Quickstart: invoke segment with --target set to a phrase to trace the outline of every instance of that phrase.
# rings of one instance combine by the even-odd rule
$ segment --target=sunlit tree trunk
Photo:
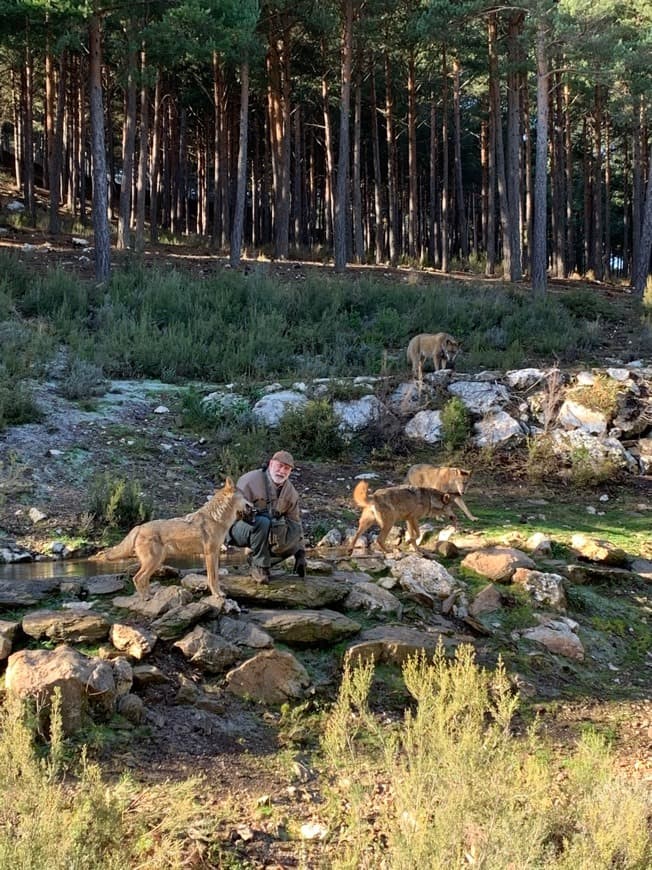
[[[350,119],[351,81],[353,50],[353,0],[344,0],[343,11],[341,62],[341,87],[340,110],[339,147],[337,179],[337,191],[335,201],[334,244],[335,271],[344,271],[347,261],[347,242],[349,215],[350,139]]]
[[[106,159],[105,152],[103,95],[102,90],[102,33],[100,16],[96,12],[91,15],[89,26],[89,56],[90,60],[89,81],[93,174],[93,217],[95,261],[95,277],[98,282],[107,282],[111,273],[110,252],[110,233],[108,217]]]
[[[544,27],[541,22],[537,27],[536,41],[537,107],[534,197],[532,263],[532,288],[534,293],[540,295],[547,291],[547,252],[546,237],[547,215],[547,165],[549,86],[548,81],[548,67],[546,49],[546,37]]]
[[[249,104],[249,63],[246,54],[240,64],[240,114],[236,193],[233,225],[231,235],[230,261],[231,267],[238,267],[240,263],[243,240],[247,182],[247,155]]]

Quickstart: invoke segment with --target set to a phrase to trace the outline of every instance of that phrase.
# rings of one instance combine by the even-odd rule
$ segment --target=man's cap
[[[279,450],[273,454],[272,459],[289,466],[294,468],[295,463],[292,455],[287,451],[283,450]]]

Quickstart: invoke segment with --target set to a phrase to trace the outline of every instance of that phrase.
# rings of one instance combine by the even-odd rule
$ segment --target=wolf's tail
[[[368,496],[368,482],[364,480],[358,482],[353,491],[353,500],[356,505],[361,508],[368,506],[370,503]]]
[[[97,553],[89,558],[93,561],[115,561],[128,558],[135,555],[134,547],[136,536],[139,530],[139,526],[135,526],[122,541],[113,547],[104,550]]]

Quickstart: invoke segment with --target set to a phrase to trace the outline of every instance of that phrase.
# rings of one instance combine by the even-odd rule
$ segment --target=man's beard
[[[277,485],[281,485],[286,482],[289,476],[282,473],[276,472],[272,472],[270,469],[269,475],[273,482]]]

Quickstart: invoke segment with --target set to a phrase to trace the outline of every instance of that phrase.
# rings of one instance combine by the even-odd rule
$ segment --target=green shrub
[[[344,442],[339,429],[339,423],[329,402],[325,400],[314,400],[301,407],[291,409],[284,414],[279,427],[278,436],[279,443],[302,459],[334,459],[340,457],[344,449]]]
[[[599,458],[592,455],[587,446],[579,445],[573,448],[570,453],[570,480],[576,486],[582,488],[591,488],[614,480],[619,470],[617,463],[608,457]]]
[[[152,512],[152,503],[144,497],[139,485],[136,481],[116,478],[107,472],[93,479],[90,486],[88,509],[94,516],[96,521],[111,528],[129,528],[150,519]]]
[[[31,388],[25,384],[20,382],[11,384],[5,381],[0,381],[0,431],[10,425],[21,425],[27,423],[37,422],[42,418],[42,414],[32,394]]]
[[[527,439],[527,453],[525,465],[526,474],[531,481],[539,483],[549,481],[557,476],[560,465],[560,459],[555,451],[553,441],[549,435],[543,435]]]
[[[86,399],[90,397],[103,395],[106,391],[107,385],[102,368],[94,363],[74,357],[67,365],[58,388],[59,394],[70,400]]]
[[[471,419],[469,411],[459,397],[453,397],[443,407],[441,413],[441,423],[442,441],[445,448],[451,451],[458,449],[464,446],[471,434]]]

